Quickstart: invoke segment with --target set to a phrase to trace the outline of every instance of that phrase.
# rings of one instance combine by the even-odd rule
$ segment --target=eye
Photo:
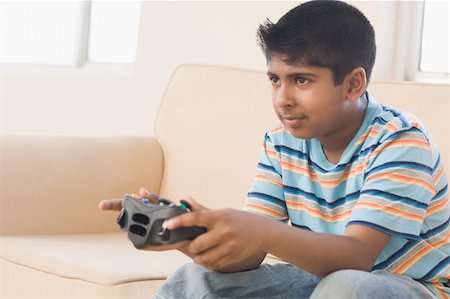
[[[271,84],[275,85],[279,84],[279,78],[274,76],[272,76],[268,77],[268,78]]]
[[[304,77],[300,76],[298,77],[296,77],[296,83],[301,85],[305,84],[309,82],[309,80]]]

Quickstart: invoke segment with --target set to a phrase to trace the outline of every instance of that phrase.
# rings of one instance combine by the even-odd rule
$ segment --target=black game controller
[[[147,246],[170,244],[186,240],[191,240],[202,233],[206,232],[206,228],[200,227],[182,227],[172,230],[168,230],[162,226],[165,221],[176,216],[189,212],[189,204],[185,201],[180,201],[181,205],[177,206],[164,199],[159,199],[159,204],[152,203],[145,199],[138,199],[130,195],[125,195],[123,202],[123,207],[117,219],[117,222],[122,230],[128,231],[128,237],[136,248],[143,248]]]

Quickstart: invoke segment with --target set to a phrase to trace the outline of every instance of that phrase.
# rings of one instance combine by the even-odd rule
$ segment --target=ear
[[[356,67],[358,68],[353,69],[350,73],[345,76],[344,82],[346,90],[346,98],[351,101],[356,101],[365,91],[367,84],[366,72],[365,72],[364,68],[360,67]]]

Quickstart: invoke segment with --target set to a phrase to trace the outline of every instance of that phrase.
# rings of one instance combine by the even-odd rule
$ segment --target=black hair
[[[363,67],[369,82],[373,65],[375,61],[376,49],[374,29],[366,17],[356,8],[344,2],[338,1],[310,1],[302,4],[294,8],[284,15],[276,24],[267,19],[265,23],[260,25],[257,34],[259,44],[268,62],[273,55],[284,55],[286,64],[299,62],[310,66],[325,67],[332,69],[335,85],[342,84],[344,77],[356,67]]]

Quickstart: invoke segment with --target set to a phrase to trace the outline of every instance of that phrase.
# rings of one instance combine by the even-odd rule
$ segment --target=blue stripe
[[[402,135],[409,132],[415,132],[419,133],[425,137],[426,137],[424,133],[419,129],[415,127],[411,127],[407,128],[403,128],[402,130],[399,130],[390,135],[384,141],[383,139],[383,143],[387,141],[391,141],[395,140],[399,138],[399,135]]]
[[[399,110],[393,109],[384,105],[382,105],[383,111],[389,112],[395,117],[401,120],[403,127],[408,126],[410,126],[410,122],[398,111]]]
[[[377,264],[372,267],[372,271],[385,269],[395,262],[402,256],[417,244],[420,241],[412,240],[407,240],[409,241],[405,244],[398,250],[393,254],[387,258],[382,262]]]
[[[265,200],[281,207],[285,209],[286,209],[286,206],[284,201],[279,199],[279,198],[262,193],[256,192],[249,192],[247,195],[247,197],[251,197],[259,199]]]
[[[423,132],[418,129],[414,127],[412,128],[408,128],[404,130],[395,132],[389,136],[386,140],[380,141],[368,147],[356,152],[351,158],[350,160],[342,164],[338,164],[333,170],[329,171],[321,167],[313,161],[311,160],[309,155],[299,150],[293,149],[287,146],[283,145],[273,145],[272,140],[271,142],[278,154],[284,154],[300,159],[304,161],[315,170],[321,173],[338,173],[343,171],[348,165],[352,163],[358,159],[361,159],[372,153],[375,149],[383,143],[389,140],[394,140],[400,135],[410,131],[415,131],[423,134]],[[420,165],[424,167],[429,168],[428,166],[419,164],[416,165]],[[373,127],[371,126],[369,130]]]
[[[434,175],[436,170],[440,167],[441,161],[441,156],[439,152],[437,160],[433,168],[433,175]]]
[[[343,171],[348,165],[346,164],[350,164],[361,157],[361,156],[357,154],[353,156],[352,157],[348,162],[342,164],[338,164],[335,168],[331,170],[327,170],[323,168],[310,159],[309,155],[301,151],[293,149],[287,146],[283,145],[275,145],[275,150],[279,153],[285,154],[302,160],[315,170],[323,174],[324,173],[339,173]]]
[[[431,279],[432,278],[443,269],[447,267],[450,263],[450,257],[448,256],[440,262],[434,267],[426,274],[421,278],[419,280],[427,281]]]
[[[407,240],[409,241],[393,254],[387,258],[382,262],[373,266],[372,271],[377,270],[385,269],[395,262],[402,256],[418,243],[420,241],[411,240]],[[434,235],[445,229],[450,221],[450,219],[438,227],[434,229],[420,235],[421,237],[425,239]]]
[[[283,188],[285,193],[298,196],[303,196],[306,198],[315,202],[322,207],[333,208],[334,208],[345,205],[346,203],[354,201],[358,199],[359,197],[360,192],[359,190],[355,192],[351,193],[348,194],[343,197],[339,198],[332,202],[329,202],[322,198],[317,197],[314,193],[304,191],[304,190],[297,188],[285,185]]]
[[[445,185],[445,187],[443,189],[439,190],[437,194],[433,197],[432,201],[440,198],[443,194],[444,193],[446,193],[448,188],[448,185]]]
[[[274,167],[272,166],[260,163],[258,163],[257,166],[257,168],[263,169],[273,173],[278,174],[278,173]]]
[[[352,225],[354,224],[366,226],[379,230],[386,233],[390,235],[398,236],[411,240],[420,240],[419,236],[413,234],[409,234],[396,231],[390,229],[380,225],[374,223],[363,221],[358,220],[354,221],[350,221],[346,226]]]
[[[414,207],[419,208],[423,210],[427,210],[428,206],[428,204],[423,203],[411,198],[403,196],[399,196],[395,194],[380,190],[376,189],[367,189],[362,191],[361,190],[361,195],[367,194],[385,198],[386,199],[397,202],[401,202]]]
[[[367,176],[374,172],[381,170],[389,169],[398,167],[405,168],[422,171],[429,175],[431,175],[433,169],[430,167],[426,165],[420,163],[408,161],[393,161],[395,162],[390,162],[382,164],[373,168],[368,172],[367,171]]]
[[[380,116],[376,116],[378,117],[375,117],[371,124],[371,128],[372,127],[376,124],[383,126],[384,126],[390,121],[386,120]]]
[[[414,127],[406,128],[404,130],[398,131],[392,134],[385,140],[379,141],[375,144],[356,152],[351,158],[350,160],[342,164],[338,164],[335,168],[329,171],[321,167],[313,161],[311,159],[309,155],[299,150],[293,149],[287,146],[283,145],[273,145],[273,143],[270,139],[270,137],[266,136],[266,141],[270,141],[270,142],[279,154],[284,154],[300,159],[304,161],[315,170],[321,173],[339,173],[343,171],[350,164],[354,162],[358,159],[361,159],[372,153],[375,149],[383,143],[387,141],[396,139],[400,135],[406,132],[418,132],[424,135],[422,131]],[[414,165],[416,165],[420,168],[430,169],[428,166],[419,164],[418,163]],[[372,124],[366,132],[372,129]],[[415,163],[411,162],[411,166]]]
[[[313,231],[307,226],[299,225],[300,224],[291,223],[292,226],[297,228],[304,229],[309,231]]]
[[[436,235],[447,229],[448,229],[449,224],[450,222],[450,218],[448,218],[445,222],[440,225],[421,234],[420,235],[423,239],[427,239]]]
[[[313,167],[315,170],[319,170],[322,174],[328,172],[310,159],[309,155],[299,150],[296,150],[284,145],[275,145],[275,150],[279,153],[285,154],[299,159],[304,161],[308,163],[308,165]]]

